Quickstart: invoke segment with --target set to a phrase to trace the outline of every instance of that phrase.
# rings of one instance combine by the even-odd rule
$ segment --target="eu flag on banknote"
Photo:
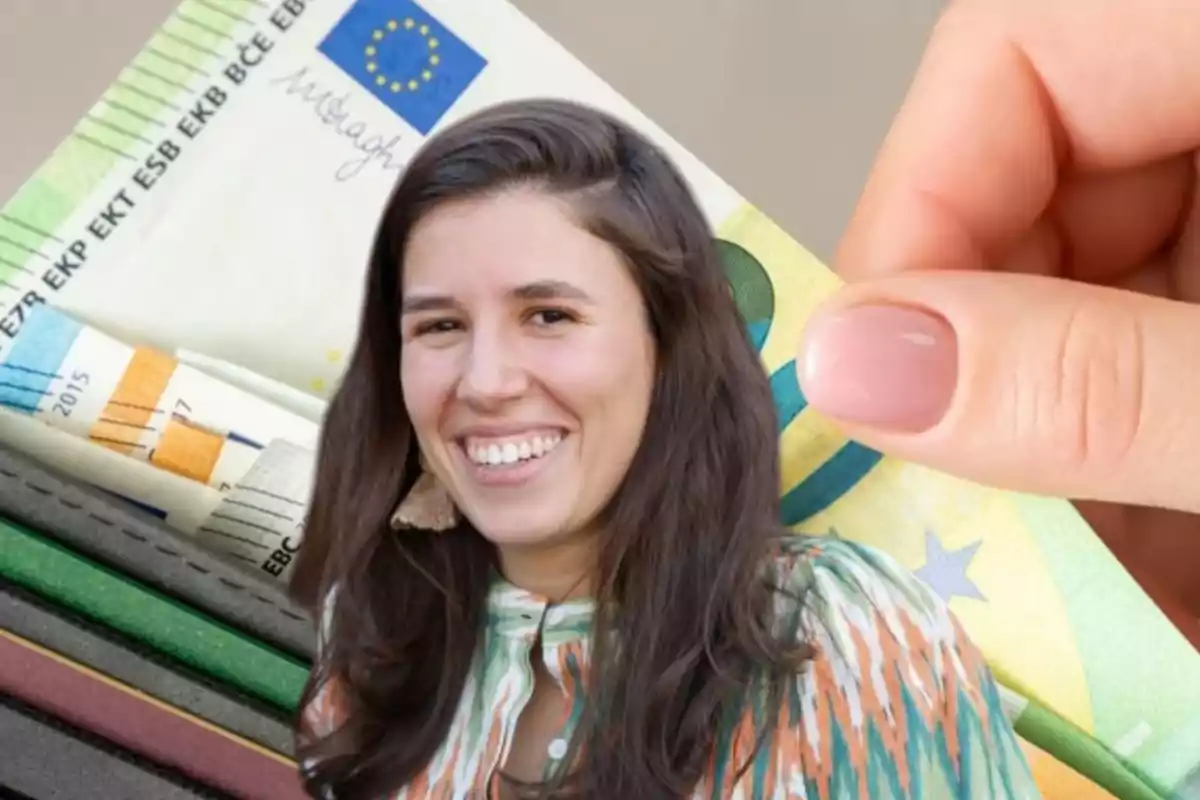
[[[482,56],[411,0],[356,0],[321,43],[318,49],[349,76],[422,134],[428,134],[488,63]]]

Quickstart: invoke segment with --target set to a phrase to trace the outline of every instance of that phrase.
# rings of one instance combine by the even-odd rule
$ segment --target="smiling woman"
[[[547,597],[562,596],[571,582],[590,571],[597,536],[592,524],[629,468],[649,411],[655,368],[655,348],[639,289],[617,250],[579,226],[568,201],[528,185],[446,204],[432,211],[413,228],[405,256],[401,378],[407,409],[421,450],[464,514],[477,522],[500,551],[506,577]],[[560,569],[548,570],[544,562],[547,545],[554,546]],[[539,547],[510,549],[502,546],[523,544]]]
[[[494,107],[441,132],[410,163],[383,214],[372,257],[356,351],[326,418],[313,503],[292,589],[322,620],[322,647],[306,691],[298,747],[309,792],[321,797],[757,798],[1033,797],[1036,793],[984,662],[934,594],[880,553],[850,543],[797,538],[780,525],[777,427],[769,381],[734,302],[713,237],[685,182],[664,155],[629,127],[596,111],[564,102],[530,101]]]

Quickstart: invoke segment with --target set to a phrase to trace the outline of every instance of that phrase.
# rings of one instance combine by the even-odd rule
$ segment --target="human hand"
[[[888,453],[989,485],[1083,500],[1078,506],[1106,542],[1153,594],[1171,593],[1193,618],[1200,616],[1200,356],[1200,207],[1196,206],[1200,117],[1200,6],[1193,0],[958,0],[939,22],[911,90],[880,154],[835,260],[848,285],[812,320],[799,350],[801,385],[812,406],[840,422],[848,436]]]

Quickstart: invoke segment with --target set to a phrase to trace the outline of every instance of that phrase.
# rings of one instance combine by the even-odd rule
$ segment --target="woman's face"
[[[563,202],[528,188],[445,205],[428,214],[413,230],[405,253],[402,319],[402,385],[405,404],[426,461],[472,524],[496,545],[526,545],[548,542],[586,530],[623,478],[641,438],[651,398],[655,371],[655,349],[642,298],[617,250],[578,227]]]

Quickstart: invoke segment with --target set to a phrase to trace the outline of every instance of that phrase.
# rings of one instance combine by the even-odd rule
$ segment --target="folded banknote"
[[[1007,687],[1056,714],[1099,743],[1163,797],[1179,792],[1200,761],[1200,656],[1180,637],[1067,502],[990,490],[883,456],[844,438],[808,406],[795,380],[794,350],[806,317],[838,284],[833,274],[737,192],[513,7],[502,0],[269,0],[258,5],[185,0],[75,130],[0,213],[0,377],[4,385],[0,437],[155,511],[174,524],[283,581],[288,569],[267,541],[294,545],[307,498],[320,400],[334,389],[354,339],[363,272],[379,211],[410,155],[444,124],[499,101],[528,96],[565,97],[602,107],[622,117],[660,143],[683,170],[714,230],[741,310],[775,390],[783,464],[782,511],[797,531],[869,542],[892,553],[948,601]]]

